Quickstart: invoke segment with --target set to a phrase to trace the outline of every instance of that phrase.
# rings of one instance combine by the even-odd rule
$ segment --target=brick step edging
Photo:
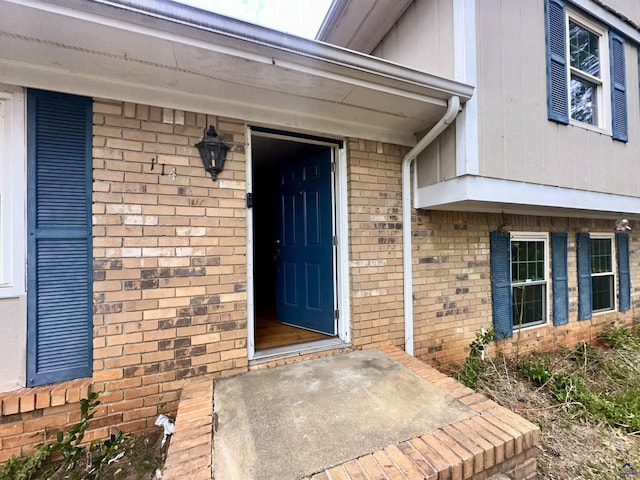
[[[211,480],[212,474],[213,380],[204,380],[191,383],[185,386],[182,391],[176,418],[175,429],[172,436],[163,472],[163,480],[177,480],[187,478],[191,480]]]

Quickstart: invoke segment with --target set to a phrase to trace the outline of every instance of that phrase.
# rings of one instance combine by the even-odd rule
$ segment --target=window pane
[[[575,120],[590,124],[596,124],[597,114],[597,86],[594,84],[582,78],[572,75],[570,87],[571,101],[571,117]]]
[[[606,276],[592,277],[592,310],[595,311],[609,310],[613,309],[614,302],[613,297],[613,275],[608,275]]]
[[[525,326],[531,324],[544,322],[545,318],[545,297],[546,285],[542,284],[534,285],[514,285],[512,289],[513,317],[513,324],[515,328],[521,325]]]
[[[592,274],[612,272],[612,247],[610,239],[590,239],[591,249],[591,264]]]
[[[571,66],[595,77],[600,77],[599,46],[599,36],[594,33],[571,21],[569,22],[570,64]]]
[[[544,255],[544,241],[511,241],[512,283],[524,282],[528,280],[532,281],[545,280]]]

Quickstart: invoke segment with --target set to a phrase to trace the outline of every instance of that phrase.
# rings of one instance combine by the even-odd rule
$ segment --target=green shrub
[[[493,342],[495,330],[491,328],[481,332],[476,332],[475,338],[470,344],[470,353],[460,367],[454,377],[466,386],[470,388],[475,388],[478,382],[485,373],[486,367],[481,358],[486,346]]]
[[[542,386],[548,382],[552,375],[543,359],[539,359],[534,363],[529,362],[526,358],[521,360],[520,364],[520,368],[525,377],[538,386]]]
[[[119,432],[111,435],[109,439],[101,441],[97,440],[92,442],[87,446],[81,445],[91,420],[95,417],[99,394],[94,392],[90,392],[88,398],[80,400],[81,417],[78,423],[72,426],[65,432],[58,432],[55,442],[50,444],[39,444],[31,455],[19,456],[14,456],[0,467],[0,480],[26,480],[39,479],[46,480],[54,473],[61,468],[65,470],[65,479],[76,480],[96,480],[100,478],[100,474],[109,461],[117,456],[128,436]],[[63,456],[62,462],[50,464],[51,453],[58,450]],[[80,472],[74,470],[81,459],[87,462],[87,468]]]

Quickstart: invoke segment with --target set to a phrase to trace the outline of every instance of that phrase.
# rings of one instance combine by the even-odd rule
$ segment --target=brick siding
[[[109,405],[109,411],[123,411],[119,428],[136,429],[150,427],[157,413],[175,411],[179,389],[190,377],[206,375],[213,377],[243,372],[247,367],[246,294],[245,137],[244,122],[199,114],[97,99],[94,104],[94,251],[96,275],[94,285],[94,390],[103,392],[103,401]],[[214,124],[222,141],[230,146],[224,171],[216,183],[206,174],[194,145],[201,140],[204,127]],[[167,175],[175,168],[175,181]]]
[[[498,342],[502,353],[511,354],[519,343],[520,354],[537,349],[553,349],[563,345],[572,346],[582,341],[594,341],[602,330],[612,324],[629,325],[634,319],[633,309],[640,304],[636,294],[640,280],[640,270],[635,259],[638,253],[638,239],[635,233],[630,236],[630,246],[632,297],[632,310],[624,313],[616,312],[593,315],[591,320],[577,321],[577,294],[576,234],[580,231],[614,233],[614,220],[600,220],[457,212],[421,211],[414,226],[414,273],[415,355],[435,365],[447,367],[452,363],[461,361],[468,354],[469,344],[480,329],[492,327],[492,313],[489,232],[501,226],[508,232],[567,232],[568,238],[569,324],[559,327],[552,326],[552,293],[549,301],[550,321],[549,325],[523,329],[519,336],[516,330],[512,339]],[[553,287],[549,278],[548,289]]]
[[[101,392],[100,433],[151,429],[158,413],[176,413],[180,389],[193,377],[217,378],[247,371],[246,169],[244,121],[96,98],[94,102],[94,183],[93,204],[94,238],[94,371],[91,389]],[[457,212],[413,211],[414,342],[417,357],[442,368],[463,360],[478,329],[492,325],[489,232],[503,225],[507,231],[563,231],[569,233],[568,263],[570,306],[570,323],[562,327],[544,326],[521,331],[520,352],[592,340],[610,322],[631,323],[635,307],[640,306],[640,266],[637,261],[640,226],[634,221],[630,242],[632,310],[624,314],[613,312],[577,322],[575,235],[578,231],[613,232],[613,221]],[[353,348],[374,347],[389,344],[404,347],[401,184],[401,160],[409,149],[379,142],[347,139],[347,165],[351,328]],[[69,398],[61,405],[37,406],[30,412],[13,411],[23,394],[27,405],[33,395],[29,390],[0,394],[9,409],[1,414],[0,462],[18,451],[26,451],[64,423],[62,416],[78,410],[77,399]],[[205,173],[195,147],[209,123],[215,126],[224,142],[231,147],[223,173],[216,183]],[[506,354],[513,350],[515,341],[502,341],[500,347]],[[12,434],[35,434],[30,442],[10,438]],[[30,418],[43,418],[43,425],[24,428]],[[60,397],[60,385],[52,385],[49,398]],[[176,179],[167,175],[175,168]]]
[[[640,225],[634,222],[629,244],[632,292],[632,310],[624,313],[616,312],[594,315],[593,319],[577,322],[577,293],[576,234],[580,231],[614,233],[614,220],[603,220],[516,215],[413,210],[412,221],[412,236],[414,303],[414,352],[417,357],[445,369],[465,358],[469,351],[469,344],[480,329],[492,327],[492,310],[489,233],[501,227],[511,232],[568,232],[568,261],[570,316],[569,323],[561,328],[550,325],[525,329],[511,339],[499,342],[500,351],[509,354],[519,345],[520,352],[574,345],[582,341],[594,341],[602,330],[612,324],[627,325],[634,321],[634,308],[640,305],[640,265],[636,262],[639,240],[636,232]],[[372,141],[352,139],[348,142],[348,165],[351,301],[353,342],[356,347],[375,346],[387,343],[402,347],[404,342],[403,295],[402,281],[401,162],[408,149]]]

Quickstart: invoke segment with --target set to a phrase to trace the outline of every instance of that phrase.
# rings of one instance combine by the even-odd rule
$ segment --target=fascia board
[[[560,216],[606,217],[617,214],[640,215],[640,197],[635,197],[601,192],[597,192],[508,180],[466,175],[425,187],[417,187],[415,194],[415,208],[436,209],[440,210],[507,211],[529,214],[535,210],[541,215]],[[585,205],[592,206],[586,210]]]

